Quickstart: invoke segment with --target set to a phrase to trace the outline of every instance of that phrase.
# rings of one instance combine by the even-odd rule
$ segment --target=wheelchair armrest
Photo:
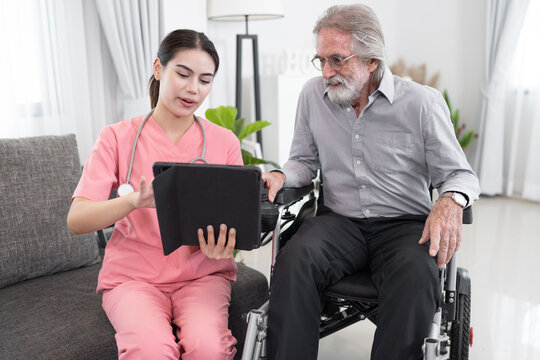
[[[282,188],[277,194],[274,201],[275,204],[284,205],[290,205],[295,202],[301,199],[306,195],[310,193],[314,188],[313,183],[309,183],[311,184],[302,187],[296,188]]]
[[[98,243],[99,247],[104,249],[107,243],[107,240],[103,230],[101,229],[96,231],[98,239]]]
[[[114,227],[115,226],[109,226],[109,227],[102,229],[96,231],[96,232],[98,239],[98,245],[103,249],[105,248],[112,234]]]
[[[472,206],[469,206],[463,209],[463,214],[462,223],[465,224],[472,224],[473,222],[473,217]]]

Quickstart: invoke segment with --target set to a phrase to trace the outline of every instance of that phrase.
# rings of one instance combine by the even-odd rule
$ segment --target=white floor
[[[474,223],[464,227],[463,239],[459,255],[459,266],[469,269],[472,283],[472,311],[471,320],[474,336],[474,344],[470,351],[470,358],[474,360],[505,360],[509,359],[540,360],[540,272],[536,266],[540,261],[540,203],[529,202],[499,197],[492,198],[483,197],[474,205]],[[363,321],[321,340],[319,352],[319,360],[364,360],[368,360],[375,326],[368,321]],[[268,245],[258,250],[239,254],[246,264],[259,270],[268,276],[270,264],[271,249]]]

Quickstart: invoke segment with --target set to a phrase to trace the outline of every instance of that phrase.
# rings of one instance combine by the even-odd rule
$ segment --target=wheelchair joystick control
[[[261,182],[261,203],[260,207],[261,215],[261,232],[268,232],[274,230],[275,227],[278,220],[279,212],[276,205],[272,203],[268,200],[268,190],[264,188],[264,183]]]

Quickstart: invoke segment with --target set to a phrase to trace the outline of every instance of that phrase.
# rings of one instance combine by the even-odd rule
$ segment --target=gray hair
[[[360,52],[365,60],[371,59],[375,59],[379,61],[377,68],[372,73],[374,83],[379,84],[383,76],[385,69],[385,43],[381,25],[373,10],[367,6],[360,4],[355,4],[351,5],[336,5],[328,8],[324,14],[317,22],[312,32],[318,35],[322,28],[334,28],[341,31],[351,33],[353,37],[351,46],[355,53]]]

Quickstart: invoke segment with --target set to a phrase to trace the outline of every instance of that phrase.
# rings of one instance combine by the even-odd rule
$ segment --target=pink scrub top
[[[169,292],[182,287],[184,283],[211,274],[217,274],[232,281],[236,279],[236,266],[234,259],[216,260],[207,258],[197,246],[182,246],[168,256],[164,256],[159,231],[156,210],[152,208],[142,208],[133,211],[115,224],[114,232],[106,247],[105,255],[98,279],[97,292],[115,287],[120,284],[133,280],[151,283],[163,291]],[[85,164],[82,176],[72,198],[81,197],[95,201],[108,200],[111,190],[126,182],[132,147],[138,128],[145,116],[141,116],[105,127],[101,132]],[[175,146],[166,133],[151,116],[144,126],[137,144],[130,182],[137,192],[140,178],[144,175],[148,184],[153,177],[152,166],[154,162],[188,162],[201,155],[203,143],[203,133],[195,121]],[[199,118],[206,131],[207,141],[205,157],[211,164],[243,165],[239,141],[231,131],[218,126],[203,118]]]

